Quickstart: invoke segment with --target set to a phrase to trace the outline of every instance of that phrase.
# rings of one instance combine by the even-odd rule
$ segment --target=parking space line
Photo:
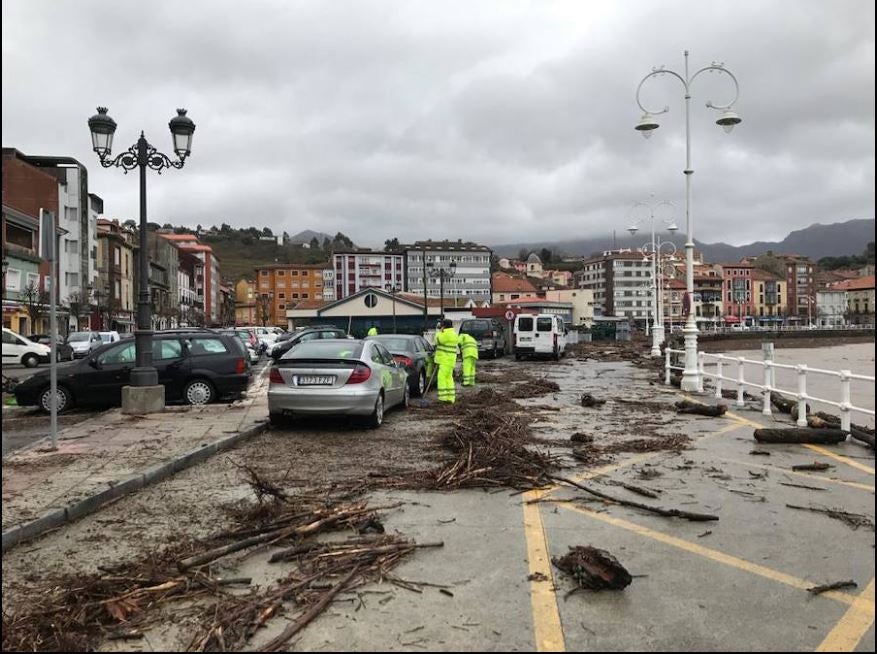
[[[743,466],[762,469],[784,474],[806,478],[810,480],[843,485],[861,490],[875,492],[875,486],[856,482],[835,479],[819,475],[809,474],[775,466],[745,461],[723,457],[716,457],[717,460],[733,463]]]
[[[818,445],[812,444],[805,444],[804,447],[836,460],[849,466],[867,473],[871,475],[875,475],[875,469],[843,456]]]
[[[773,569],[673,536],[618,518],[599,513],[576,506],[571,503],[558,503],[557,506],[632,532],[642,536],[703,557],[722,564],[801,590],[805,590],[813,586],[813,583]],[[867,596],[859,597],[836,591],[830,591],[819,595],[851,606],[858,602],[861,610],[870,612],[873,620],[874,607],[873,592],[869,604]]]
[[[871,627],[874,621],[874,591],[875,581],[873,577],[866,587],[826,637],[816,650],[819,652],[824,651],[847,652],[854,651],[860,641]]]
[[[555,592],[549,551],[539,503],[527,501],[540,499],[546,491],[534,490],[524,494],[523,513],[530,579],[529,585],[536,651],[543,652],[565,652],[565,642]]]

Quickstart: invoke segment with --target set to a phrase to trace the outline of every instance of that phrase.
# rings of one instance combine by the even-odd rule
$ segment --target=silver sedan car
[[[269,417],[272,425],[283,424],[287,418],[297,415],[350,415],[366,417],[368,426],[376,428],[382,424],[385,410],[398,404],[407,409],[410,389],[407,380],[407,370],[399,365],[385,347],[378,342],[346,339],[321,339],[303,342],[283,356],[270,370],[268,394]]]

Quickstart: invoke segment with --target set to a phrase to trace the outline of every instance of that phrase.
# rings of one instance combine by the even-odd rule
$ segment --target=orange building
[[[324,264],[273,264],[256,268],[256,324],[262,325],[263,313],[267,313],[268,319],[266,323],[271,325],[285,328],[287,324],[286,311],[304,300],[323,299],[324,271],[328,266]]]

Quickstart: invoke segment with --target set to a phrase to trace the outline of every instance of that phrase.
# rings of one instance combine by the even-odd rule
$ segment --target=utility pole
[[[427,278],[426,261],[425,257],[426,253],[425,248],[421,248],[422,258],[423,282],[423,328],[424,334],[428,329],[428,297]]]

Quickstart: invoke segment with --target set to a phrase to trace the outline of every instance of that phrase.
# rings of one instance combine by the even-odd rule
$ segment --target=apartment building
[[[263,314],[267,308],[268,324],[285,328],[287,324],[286,311],[302,301],[315,299],[324,300],[325,264],[274,264],[256,268],[256,294],[260,298],[254,298],[256,305],[256,324],[262,324]]]
[[[855,279],[848,280],[838,283],[834,288],[847,292],[847,319],[849,324],[858,325],[868,325],[873,326],[875,322],[875,275],[869,275]]]
[[[529,296],[533,296],[537,294],[537,289],[528,279],[511,275],[503,272],[497,272],[492,274],[492,302],[495,304],[507,302]]]
[[[605,251],[601,254],[587,259],[583,263],[583,270],[575,273],[575,286],[593,291],[594,316],[602,316],[627,317],[632,322],[644,325],[651,315],[652,272],[651,261],[639,253],[626,249]]]
[[[373,288],[384,290],[392,288],[404,289],[406,281],[405,276],[405,255],[400,253],[391,253],[368,250],[353,250],[333,253],[332,265],[336,300],[341,300],[364,289]]]
[[[98,239],[98,278],[92,288],[92,297],[95,309],[92,324],[103,330],[114,330],[121,332],[133,332],[136,316],[136,297],[134,279],[135,271],[134,246],[134,233],[116,220],[101,219],[97,221]]]
[[[425,240],[402,246],[405,262],[405,271],[404,288],[410,293],[422,296],[425,290],[427,297],[439,298],[443,287],[444,297],[449,298],[461,297],[476,300],[489,300],[491,296],[491,278],[490,267],[491,251],[488,247],[471,242],[455,241],[439,241]],[[453,270],[453,274],[442,283],[439,271],[443,269],[449,271]]]
[[[157,232],[147,232],[147,252],[149,264],[149,285],[152,308],[153,329],[165,329],[178,326],[180,317],[180,296],[179,285],[180,253],[178,245],[172,241],[163,238]]]
[[[847,291],[840,288],[828,288],[819,288],[816,293],[816,317],[815,321],[817,325],[822,326],[836,327],[845,325],[848,305],[848,298]]]
[[[205,324],[204,315],[203,296],[197,291],[198,279],[203,279],[203,262],[192,253],[179,251],[179,266],[177,274],[178,279],[179,321],[179,326],[201,326]]]
[[[26,336],[36,330],[37,326],[33,325],[26,307],[25,298],[22,292],[29,285],[37,288],[41,287],[41,274],[40,267],[44,263],[39,253],[39,221],[37,217],[2,204],[2,245],[4,265],[3,282],[3,326]]]
[[[194,285],[196,296],[203,307],[203,324],[210,325],[218,325],[220,321],[220,263],[213,250],[209,245],[202,244],[194,234],[178,234],[158,232],[161,237],[175,243],[179,249],[180,253],[190,254],[197,258],[200,263],[194,270]]]
[[[779,323],[783,322],[788,309],[787,301],[788,297],[787,293],[786,280],[770,272],[759,269],[753,269],[752,274],[754,292],[753,298],[754,304],[754,315],[760,324]]]
[[[815,266],[809,257],[795,254],[777,256],[784,262],[786,269],[786,280],[788,292],[788,312],[792,320],[812,319],[816,312],[816,285],[814,275]]]

